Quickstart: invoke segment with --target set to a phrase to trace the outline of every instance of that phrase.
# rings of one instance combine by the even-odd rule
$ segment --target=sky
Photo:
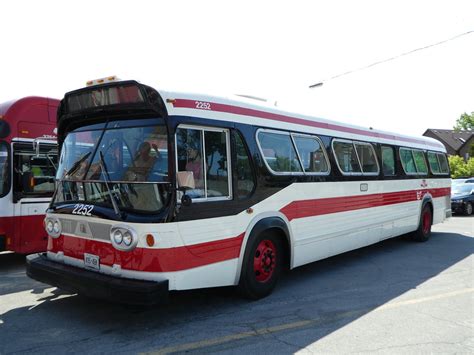
[[[2,53],[0,57],[0,102],[32,95],[62,98],[65,92],[83,87],[88,80],[114,75],[122,79],[134,79],[156,88],[219,94],[244,94],[267,98],[280,108],[367,127],[411,135],[420,135],[428,128],[451,128],[462,113],[474,112],[474,32],[441,44],[400,56],[405,53],[441,42],[474,30],[474,1],[405,1],[401,0],[367,1],[255,1],[167,1],[123,0],[39,1],[6,0],[0,2],[0,33]],[[356,70],[393,57],[398,58],[361,70]],[[322,86],[312,89],[307,86],[322,81]],[[334,78],[341,73],[352,73]]]

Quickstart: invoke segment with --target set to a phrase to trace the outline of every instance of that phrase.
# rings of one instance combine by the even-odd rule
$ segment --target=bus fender
[[[431,205],[432,219],[434,218],[433,213],[434,215],[434,206],[433,199],[432,195],[428,192],[426,193],[425,193],[423,197],[420,205],[419,210],[418,217],[419,215],[420,217],[424,206],[428,203]],[[420,222],[421,218],[419,217],[418,219]],[[419,223],[417,226],[418,229],[419,225]]]
[[[289,248],[290,268],[291,268],[293,257],[293,236],[289,222],[286,217],[281,213],[277,212],[272,214],[266,213],[255,217],[249,224],[245,233],[241,247],[238,261],[235,284],[239,283],[243,260],[247,244],[250,239],[268,229],[275,228],[282,231],[286,238],[285,242],[286,242]]]

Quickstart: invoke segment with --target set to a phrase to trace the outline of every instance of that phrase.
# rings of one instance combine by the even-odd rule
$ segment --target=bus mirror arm
[[[181,187],[177,188],[177,191],[179,191],[183,192],[183,194],[181,198],[181,203],[182,205],[187,207],[191,205],[192,203],[192,198],[188,195],[186,193],[186,187]]]

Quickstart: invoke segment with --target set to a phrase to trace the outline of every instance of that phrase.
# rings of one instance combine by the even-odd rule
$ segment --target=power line
[[[383,60],[378,61],[366,66],[355,69],[336,75],[317,83],[310,85],[309,88],[313,88],[317,87],[322,86],[324,82],[331,80],[347,75],[360,71],[368,69],[377,65],[392,61],[401,57],[409,55],[414,53],[420,51],[433,47],[438,46],[443,44],[457,39],[464,36],[474,33],[474,30],[471,30],[442,41],[421,47],[415,49]]]

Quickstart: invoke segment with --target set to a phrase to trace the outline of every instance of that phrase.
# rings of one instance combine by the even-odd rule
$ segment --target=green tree
[[[472,111],[470,115],[465,112],[458,118],[454,127],[453,127],[455,131],[466,130],[474,130],[474,111],[473,113]]]
[[[474,176],[474,158],[470,158],[466,163],[463,158],[459,156],[451,156],[448,158],[451,172],[451,177],[454,178],[469,177]]]

